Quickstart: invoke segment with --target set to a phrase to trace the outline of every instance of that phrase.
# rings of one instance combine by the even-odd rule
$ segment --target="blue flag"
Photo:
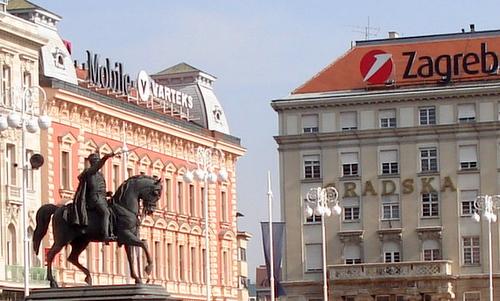
[[[283,247],[284,240],[284,236],[285,222],[272,222],[273,238],[273,268],[275,284],[275,296],[279,297],[280,296],[286,295],[285,291],[280,282],[281,278],[281,263]],[[261,222],[262,236],[264,252],[265,262],[267,270],[267,283],[270,279],[270,255],[269,248],[270,244],[269,240],[269,222]]]

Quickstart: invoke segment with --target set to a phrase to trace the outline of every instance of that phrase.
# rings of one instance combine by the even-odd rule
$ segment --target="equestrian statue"
[[[114,157],[114,153],[105,155],[101,159],[97,153],[91,153],[87,159],[89,166],[82,171],[78,177],[79,183],[72,203],[60,206],[49,204],[43,205],[36,213],[36,226],[33,236],[33,245],[35,253],[38,254],[41,242],[47,232],[51,218],[54,241],[47,255],[47,279],[52,287],[59,287],[52,273],[52,261],[64,246],[71,243],[71,252],[67,259],[86,275],[85,282],[89,285],[93,285],[89,270],[78,261],[79,256],[86,248],[90,242],[103,242],[107,244],[111,241],[116,241],[120,247],[124,244],[130,270],[130,274],[137,284],[141,283],[141,278],[135,273],[133,251],[132,247],[137,246],[143,249],[147,259],[145,271],[148,275],[151,274],[153,261],[145,243],[138,237],[139,219],[140,215],[150,215],[154,212],[162,190],[161,179],[144,175],[133,176],[124,181],[117,189],[115,193],[107,197],[105,178],[100,171],[108,158]],[[140,212],[141,200],[143,210]]]

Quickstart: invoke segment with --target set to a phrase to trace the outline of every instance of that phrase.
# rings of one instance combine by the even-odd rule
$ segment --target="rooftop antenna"
[[[352,27],[354,32],[358,32],[364,34],[364,39],[367,40],[368,40],[373,37],[376,37],[380,30],[380,28],[378,27],[372,27],[370,24],[370,18],[368,15],[367,20],[367,25],[363,27],[357,26],[350,26]]]

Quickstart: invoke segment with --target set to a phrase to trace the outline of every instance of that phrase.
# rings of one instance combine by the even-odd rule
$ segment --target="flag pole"
[[[274,266],[273,245],[274,247],[273,240],[273,229],[272,220],[273,222],[272,213],[272,199],[271,182],[271,178],[270,171],[268,171],[268,195],[269,217],[269,239],[270,271],[270,285],[271,301],[275,301],[275,287],[274,270]]]

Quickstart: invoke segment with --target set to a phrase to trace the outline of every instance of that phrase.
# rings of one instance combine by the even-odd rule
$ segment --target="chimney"
[[[388,32],[389,38],[390,39],[400,38],[399,37],[399,33],[395,31],[390,31]]]
[[[469,25],[470,27],[470,32],[475,32],[475,24],[471,24]]]

